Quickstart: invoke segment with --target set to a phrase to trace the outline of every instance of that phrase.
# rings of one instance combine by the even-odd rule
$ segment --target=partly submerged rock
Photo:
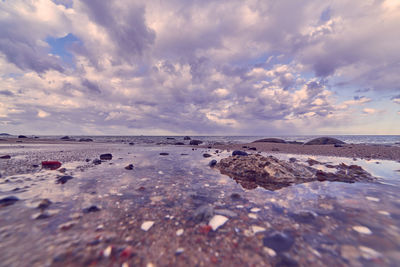
[[[217,160],[213,159],[215,160],[211,160],[208,165],[211,167],[215,167],[216,163],[217,165]]]
[[[344,144],[346,143],[342,141],[335,138],[327,137],[321,137],[310,140],[303,145],[327,145],[334,144],[332,145],[339,144]]]
[[[186,136],[185,135],[184,140],[190,140],[192,139],[188,136]]]
[[[93,142],[93,139],[89,138],[83,138],[79,139],[79,142]]]
[[[203,143],[203,141],[199,140],[191,140],[189,144],[192,145],[198,145]]]
[[[18,201],[20,200],[17,197],[13,196],[10,196],[0,199],[0,207],[12,205]]]
[[[0,159],[11,159],[11,156],[9,155],[3,155],[5,156],[0,156]]]
[[[21,139],[22,138],[27,138],[27,136],[21,135],[20,135],[17,137]]]
[[[220,172],[229,176],[235,180],[247,189],[253,189],[259,186],[263,187],[269,190],[276,190],[294,184],[316,181],[336,181],[352,183],[358,181],[372,181],[376,179],[373,176],[358,166],[354,165],[349,166],[345,164],[336,165],[332,165],[334,173],[330,172],[325,172],[299,163],[281,160],[271,156],[265,157],[259,154],[251,154],[246,157],[236,156],[231,156],[221,160],[216,165]]]
[[[282,139],[276,138],[267,138],[263,139],[260,139],[252,142],[254,143],[259,142],[274,143],[286,143],[286,141]]]
[[[46,169],[55,170],[61,167],[62,163],[58,161],[42,161],[42,168]]]
[[[62,140],[70,140],[70,137],[69,136],[65,136],[60,138]]]
[[[57,184],[64,184],[68,182],[69,180],[73,179],[73,177],[68,175],[63,175],[65,176],[58,177],[56,181]]]
[[[232,152],[232,156],[248,156],[248,153],[243,151],[237,150],[236,150]]]
[[[100,160],[111,160],[112,158],[112,154],[111,153],[107,153],[105,154],[101,154],[100,156]]]

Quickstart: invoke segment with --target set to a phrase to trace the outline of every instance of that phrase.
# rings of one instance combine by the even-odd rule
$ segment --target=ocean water
[[[320,135],[292,135],[282,136],[276,135],[278,136],[189,136],[193,139],[201,140],[207,144],[220,143],[224,144],[241,143],[247,143],[264,138],[279,138],[288,141],[306,142],[313,139],[322,136]],[[95,141],[117,143],[122,142],[132,142],[136,144],[172,144],[183,141],[184,136],[69,136],[74,139],[85,138],[91,138]],[[400,135],[330,135],[330,136],[338,139],[350,144],[373,144],[396,145],[400,145]],[[40,138],[60,138],[63,136],[40,136]],[[186,141],[187,144],[190,141]]]

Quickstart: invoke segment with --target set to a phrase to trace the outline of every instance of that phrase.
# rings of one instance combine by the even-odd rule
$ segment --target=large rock
[[[112,154],[111,153],[107,153],[105,154],[101,154],[100,156],[100,160],[111,160],[112,158]]]
[[[286,141],[282,139],[274,138],[267,138],[263,139],[260,139],[252,142],[254,143],[259,142],[274,143],[286,143]]]
[[[83,138],[79,139],[79,142],[93,142],[93,139],[89,138]]]
[[[334,138],[328,137],[321,137],[313,139],[312,140],[305,143],[305,145],[321,145],[340,144],[344,144],[346,143],[342,141]]]
[[[191,140],[190,143],[190,145],[198,145],[203,143],[203,141],[199,140]]]
[[[18,138],[22,139],[23,138],[27,138],[27,136],[21,135],[19,135]]]
[[[185,135],[184,140],[190,140],[192,139],[188,136],[186,136]]]
[[[245,189],[253,189],[259,186],[263,187],[269,190],[276,190],[294,184],[316,181],[336,181],[352,183],[358,181],[372,181],[376,179],[360,167],[355,165],[348,166],[344,164],[336,165],[332,165],[331,169],[335,173],[328,173],[299,163],[280,160],[272,156],[265,157],[259,154],[251,154],[245,157],[239,156],[232,156],[222,159],[216,166],[222,174],[226,174],[242,185]]]
[[[70,140],[70,137],[69,136],[65,136],[60,138],[62,140]]]

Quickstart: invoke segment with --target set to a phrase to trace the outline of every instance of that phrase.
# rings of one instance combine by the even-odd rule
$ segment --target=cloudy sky
[[[313,0],[116,0],[0,0],[0,131],[16,134],[109,134],[117,135],[157,134],[246,135],[317,134],[400,134],[400,0]]]

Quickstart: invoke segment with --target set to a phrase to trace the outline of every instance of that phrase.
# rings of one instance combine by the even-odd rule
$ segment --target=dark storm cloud
[[[82,86],[86,87],[91,92],[97,93],[101,93],[101,90],[99,86],[94,82],[87,80],[89,79],[84,79],[82,82]]]

